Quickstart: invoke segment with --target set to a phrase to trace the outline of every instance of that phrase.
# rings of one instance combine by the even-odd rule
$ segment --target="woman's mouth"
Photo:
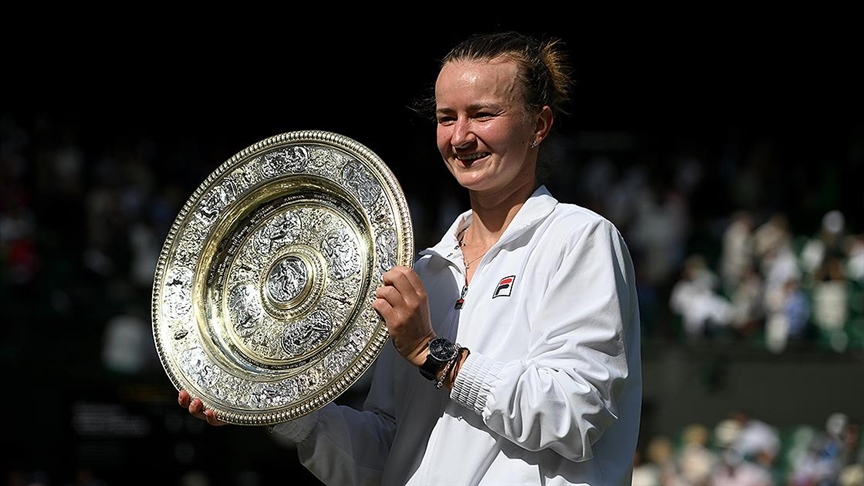
[[[490,155],[487,151],[482,153],[467,154],[461,155],[456,155],[456,159],[466,165],[470,165],[477,160],[486,157]]]

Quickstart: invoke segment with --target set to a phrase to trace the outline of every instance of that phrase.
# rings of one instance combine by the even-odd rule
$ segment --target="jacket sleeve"
[[[490,429],[523,448],[533,451],[551,449],[568,460],[583,461],[593,457],[592,445],[625,413],[638,415],[641,407],[641,379],[639,343],[639,318],[633,267],[626,245],[615,227],[607,221],[601,220],[586,227],[562,247],[558,264],[548,278],[546,289],[532,289],[541,298],[535,312],[530,314],[530,341],[527,355],[522,359],[502,362],[472,351],[461,368],[450,397],[479,414]]]
[[[326,485],[379,485],[395,432],[395,421],[392,408],[390,373],[373,373],[373,380],[362,411],[332,402],[313,413],[291,422],[274,427],[274,432],[281,434],[286,439],[296,442],[298,456],[302,464]],[[388,361],[392,360],[391,346],[385,346],[376,362],[375,369],[388,370],[391,365]]]

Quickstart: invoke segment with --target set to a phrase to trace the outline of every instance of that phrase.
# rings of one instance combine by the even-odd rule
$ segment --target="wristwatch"
[[[432,381],[436,380],[438,373],[446,363],[456,358],[458,354],[458,349],[456,345],[447,339],[442,337],[438,337],[430,341],[428,345],[428,352],[426,360],[419,369],[420,374],[427,379]]]

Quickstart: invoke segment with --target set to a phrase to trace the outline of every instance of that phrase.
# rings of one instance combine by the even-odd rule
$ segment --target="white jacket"
[[[620,233],[608,220],[582,207],[560,203],[541,186],[520,210],[497,243],[486,254],[478,264],[461,309],[454,308],[466,278],[456,235],[472,221],[470,210],[459,216],[438,244],[422,252],[414,267],[426,286],[435,332],[471,349],[450,394],[436,387],[387,344],[380,354],[363,411],[330,403],[313,414],[275,428],[297,441],[299,460],[326,484],[445,485],[630,485],[640,420],[642,392],[639,313],[632,260]]]

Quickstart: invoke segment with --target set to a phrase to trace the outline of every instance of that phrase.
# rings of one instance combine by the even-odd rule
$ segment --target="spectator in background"
[[[825,214],[822,219],[820,229],[816,235],[808,239],[802,248],[800,254],[801,264],[805,273],[809,275],[815,275],[827,264],[830,259],[835,257],[844,260],[845,256],[844,240],[845,234],[845,216],[841,211],[833,210]]]
[[[776,428],[763,421],[751,417],[749,413],[741,408],[729,412],[727,418],[719,422],[714,429],[714,434],[717,445],[721,450],[735,450],[743,460],[753,461],[770,468],[774,466],[781,446],[780,436]]]
[[[734,315],[731,324],[738,336],[746,338],[756,335],[762,330],[765,317],[764,282],[761,276],[753,266],[752,263],[744,267],[731,296]]]
[[[668,436],[657,435],[650,438],[644,450],[635,456],[635,464],[633,475],[632,486],[673,486],[678,477],[674,444]]]
[[[764,287],[765,311],[767,315],[782,313],[786,295],[786,286],[790,279],[800,280],[802,276],[792,242],[792,237],[785,214],[779,213],[774,215],[756,229],[754,235],[754,246],[758,265],[758,269],[764,280]]]
[[[844,413],[837,412],[832,414],[827,418],[823,431],[815,436],[807,451],[796,463],[792,464],[789,482],[789,486],[826,486],[837,485],[841,475],[847,467],[856,463],[854,456],[858,450],[850,450],[850,447],[857,447],[856,430],[850,427],[850,417]]]
[[[839,475],[838,482],[840,486],[864,486],[864,446],[861,442],[861,432],[860,423],[857,417],[849,417],[844,436],[844,449],[841,468]]]
[[[732,304],[725,298],[717,292],[719,281],[718,276],[709,268],[702,255],[692,255],[686,259],[680,280],[675,283],[670,294],[670,306],[673,312],[681,317],[685,336],[690,342],[699,341],[726,329],[734,318],[734,310]]]
[[[739,425],[738,431],[729,447],[739,453],[744,460],[751,461],[769,470],[775,466],[781,445],[779,433],[775,427],[761,420],[754,418],[746,410],[735,410],[730,413],[729,418]]]
[[[734,449],[725,450],[721,455],[722,459],[716,468],[712,471],[710,485],[713,486],[775,486],[776,482],[770,471],[760,465],[747,460],[742,457],[741,453]]]
[[[689,209],[686,198],[678,191],[672,188],[653,187],[649,186],[640,193],[642,197],[637,207],[637,212],[628,232],[632,240],[632,244],[642,257],[640,276],[646,283],[657,286],[666,284],[674,277],[675,269],[679,267],[686,254],[686,239],[689,233],[690,220]]]
[[[841,256],[834,254],[828,254],[820,267],[813,275],[812,293],[813,305],[813,321],[819,331],[826,337],[832,349],[839,352],[845,350],[849,340],[847,333],[846,326],[849,315],[849,288],[845,273],[844,262]]]
[[[727,417],[716,425],[714,433],[721,458],[712,472],[710,485],[715,486],[723,485],[734,486],[772,486],[776,484],[774,469],[781,444],[779,435],[776,429],[767,423],[752,417],[745,410],[732,410]]]
[[[848,278],[860,285],[864,285],[864,235],[859,234],[857,235],[849,235],[846,239],[845,247],[847,256],[845,270]]]
[[[778,293],[778,298],[782,300],[779,304],[777,310],[769,314],[766,323],[766,346],[771,352],[779,353],[786,349],[789,341],[801,341],[807,337],[811,313],[809,299],[797,278],[790,278],[786,283],[782,293]]]
[[[710,447],[710,431],[703,424],[691,424],[685,428],[682,434],[682,444],[679,451],[677,460],[679,474],[684,484],[696,486],[709,485],[712,473],[718,465],[720,458]]]
[[[729,224],[723,233],[721,240],[720,275],[724,292],[728,295],[733,294],[748,273],[752,273],[754,255],[753,240],[754,219],[750,211],[737,211],[733,215]]]

